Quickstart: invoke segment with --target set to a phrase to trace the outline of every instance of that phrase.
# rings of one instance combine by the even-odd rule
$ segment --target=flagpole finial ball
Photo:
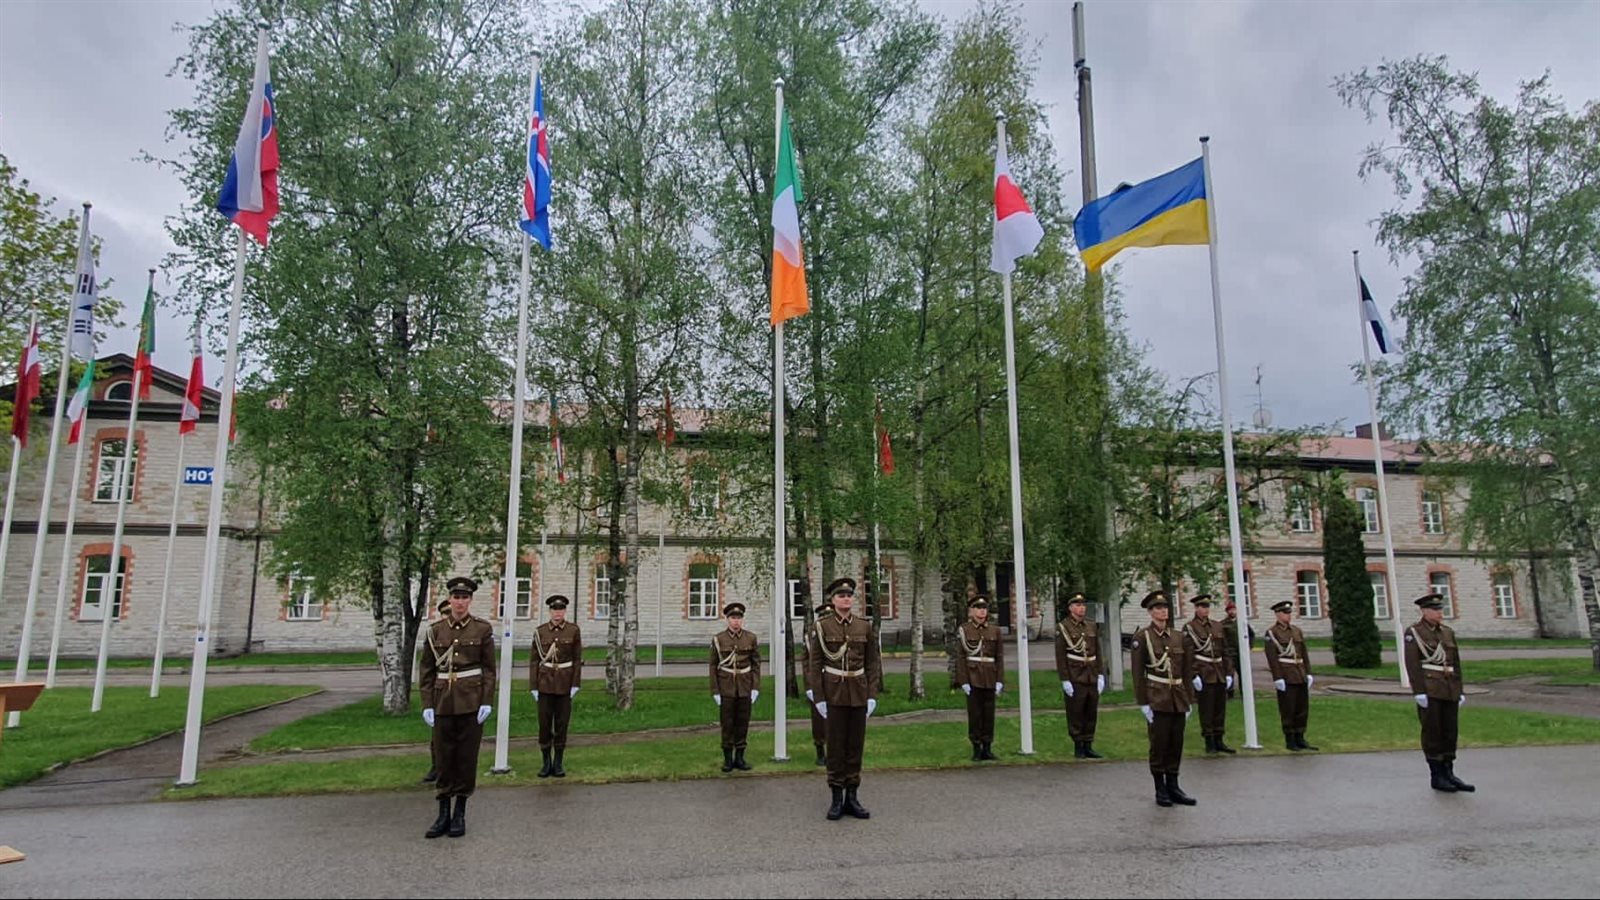
[[[774,78],[772,84],[774,88],[781,89],[785,83],[783,78],[780,76]]]
[[[1200,143],[1204,144],[1208,143],[1210,139],[1208,135],[1203,135],[1198,138]]]
[[[82,203],[82,207],[85,211],[89,210],[92,206],[91,202],[86,201]]]
[[[995,118],[997,122],[1002,122],[1006,121],[1007,117],[1004,111],[997,111],[995,114]]]

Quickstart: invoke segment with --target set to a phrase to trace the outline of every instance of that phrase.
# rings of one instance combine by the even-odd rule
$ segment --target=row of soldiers
[[[1227,699],[1234,694],[1239,655],[1234,603],[1227,603],[1225,623],[1210,618],[1211,596],[1194,597],[1195,616],[1179,630],[1170,626],[1172,605],[1164,591],[1152,591],[1141,603],[1151,620],[1131,638],[1131,675],[1136,702],[1147,723],[1149,762],[1158,806],[1197,805],[1178,783],[1187,719],[1198,706],[1207,753],[1236,753],[1224,740]],[[439,814],[424,836],[464,835],[466,800],[475,788],[478,753],[496,686],[493,626],[468,611],[477,582],[460,576],[448,582],[449,599],[439,607],[443,616],[428,629],[420,679],[425,721],[432,729]],[[832,799],[826,818],[871,817],[858,800],[867,720],[876,709],[883,664],[871,620],[852,615],[856,581],[841,577],[830,584],[804,648],[803,665],[818,765],[825,765]],[[1454,634],[1442,621],[1443,596],[1429,593],[1416,601],[1423,618],[1406,632],[1404,662],[1412,681],[1434,790],[1474,791],[1454,775],[1458,706],[1465,701]],[[528,683],[539,710],[540,777],[564,777],[563,759],[572,701],[582,685],[582,645],[578,625],[566,622],[567,597],[549,597],[550,619],[534,630]],[[751,710],[760,695],[760,656],[757,636],[743,628],[745,606],[734,601],[722,609],[729,626],[711,639],[709,681],[721,721],[722,772],[750,769],[745,757]],[[995,704],[1004,690],[1005,652],[1000,628],[989,620],[989,597],[980,592],[969,601],[969,617],[957,634],[956,677],[967,699],[968,733],[975,761],[993,760]],[[1086,597],[1074,593],[1055,635],[1056,663],[1076,758],[1101,759],[1093,747],[1100,697],[1105,688],[1096,624],[1086,617]],[[1293,604],[1286,600],[1272,606],[1276,619],[1264,643],[1288,750],[1315,751],[1305,738],[1312,676],[1303,632],[1292,623]]]

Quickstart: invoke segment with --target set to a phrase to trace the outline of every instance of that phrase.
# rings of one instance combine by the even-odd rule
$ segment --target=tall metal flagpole
[[[112,622],[120,615],[118,599],[121,595],[125,580],[121,554],[126,520],[127,498],[131,490],[130,475],[135,460],[137,444],[137,420],[143,373],[135,366],[127,424],[124,431],[124,453],[113,480],[113,488],[116,499],[116,516],[109,558],[108,588],[101,591],[101,628],[94,684],[91,702],[91,713],[100,711],[103,705],[109,642]],[[147,293],[153,291],[155,268],[149,270]]]
[[[1356,279],[1358,326],[1361,332],[1364,374],[1369,403],[1374,465],[1376,472],[1382,531],[1386,562],[1385,577],[1395,641],[1397,660],[1404,661],[1404,629],[1399,610],[1398,576],[1393,545],[1393,534],[1387,498],[1378,413],[1377,396],[1367,335],[1368,330],[1361,297],[1361,275],[1359,265],[1359,251],[1353,251],[1353,262]],[[1411,686],[1406,666],[1398,665],[1400,685],[1408,690]]]
[[[170,580],[175,549],[184,472],[184,461],[187,433],[180,430],[171,512],[169,518],[168,546],[165,559],[152,668],[152,675],[149,697],[158,698],[163,665],[165,628],[170,596]],[[195,351],[199,350],[197,332]],[[182,428],[182,417],[180,413],[180,429]]]
[[[22,624],[22,630],[16,663],[15,682],[23,682],[27,676],[32,629],[40,586],[45,545],[48,536],[51,501],[70,364],[70,350],[75,311],[70,303],[63,326],[58,389],[56,395],[39,516]],[[88,245],[91,204],[84,202],[79,241],[79,258],[80,262]],[[16,727],[20,721],[20,713],[12,710],[7,717],[6,727]],[[80,286],[75,283],[73,297],[77,298]]]
[[[11,439],[12,453],[4,511],[3,525],[0,525],[0,593],[3,593],[5,569],[12,529],[19,467],[23,448],[18,438],[13,434]],[[28,352],[28,346],[32,346],[37,327],[37,310],[35,309],[30,319],[27,342],[23,351],[24,369],[27,368],[26,359]]]
[[[1245,584],[1235,466],[1233,429],[1230,411],[1228,380],[1218,265],[1216,209],[1211,174],[1208,135],[1199,139],[1201,144],[1208,222],[1208,245],[1216,346],[1217,350],[1220,408],[1224,437],[1223,447],[1228,506],[1232,568],[1234,580],[1233,597],[1245,597]],[[1239,648],[1239,688],[1243,699],[1246,749],[1259,749],[1248,625],[1258,598],[1249,597],[1244,614],[1236,620]]]
[[[88,442],[80,432],[74,456],[60,562],[58,569],[58,583],[45,681],[47,688],[54,688],[60,643],[65,618],[65,606],[71,570],[72,553],[79,486],[83,469],[83,460],[85,448]],[[87,402],[83,414],[86,425],[88,413]]]
[[[1028,611],[1021,484],[1018,412],[1015,361],[1015,343],[1011,275],[1007,272],[1002,274],[1007,389],[1009,456],[1013,547],[1013,588],[1016,600],[1017,656],[1021,733],[1021,754],[1030,755],[1034,752],[1031,712],[1031,685],[1027,635]],[[997,130],[997,145],[1003,153],[1005,145],[1005,114],[996,114]]]
[[[788,639],[784,619],[786,612],[786,539],[784,445],[784,360],[783,321],[778,321],[773,329],[774,363],[773,429],[774,439],[774,528],[773,541],[774,563],[772,599],[773,603],[773,628],[770,643],[770,658],[772,662],[774,707],[774,760],[787,761],[786,705],[787,693],[787,648],[779,643]],[[773,81],[776,99],[774,165],[778,165],[783,117],[783,80],[780,76]]]
[[[506,554],[500,606],[501,638],[497,705],[499,709],[496,726],[495,759],[492,774],[510,773],[508,758],[509,748],[511,689],[514,642],[514,610],[517,581],[518,534],[520,514],[523,444],[528,303],[531,277],[531,236],[522,231],[522,260],[518,315],[512,442],[507,514]],[[536,55],[533,78],[538,76],[538,59]]]
[[[213,612],[222,515],[224,507],[229,453],[229,424],[232,420],[242,300],[247,252],[245,231],[240,227],[237,235],[236,258],[229,315],[224,371],[217,423],[213,474],[200,589],[198,593],[197,616],[180,772],[177,784],[188,785],[196,782],[200,734]]]
[[[658,605],[656,621],[656,650],[655,677],[659,678],[663,676],[663,622],[665,599],[665,575],[664,571],[665,541],[665,536],[664,532],[658,535],[658,582],[657,597]]]

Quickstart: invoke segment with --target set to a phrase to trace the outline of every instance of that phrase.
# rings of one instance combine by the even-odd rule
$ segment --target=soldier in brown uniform
[[[537,777],[565,777],[563,759],[573,699],[579,690],[582,677],[582,645],[578,625],[565,621],[569,599],[559,593],[546,599],[550,612],[550,620],[538,626],[534,633],[530,657],[530,689],[537,704],[539,720],[539,741],[543,763]]]
[[[428,772],[422,777],[421,782],[427,784],[436,783],[438,778],[438,762],[436,757],[431,760]],[[450,610],[450,601],[448,594],[443,598],[441,598],[437,606],[437,611],[440,618],[447,616]]]
[[[1294,751],[1319,749],[1304,740],[1308,717],[1308,695],[1315,678],[1309,671],[1309,660],[1303,632],[1291,623],[1293,602],[1285,600],[1272,605],[1277,621],[1267,631],[1264,650],[1277,693],[1278,706],[1287,749]]]
[[[1225,604],[1225,616],[1223,627],[1227,656],[1235,673],[1240,672],[1240,652],[1237,623],[1237,608],[1235,602],[1230,599]],[[1253,644],[1254,638],[1254,628],[1246,623],[1246,653]],[[1229,700],[1235,697],[1235,689],[1231,686],[1226,693]]]
[[[756,636],[743,628],[745,604],[732,601],[723,608],[729,627],[711,639],[710,672],[710,688],[720,713],[724,773],[737,769],[747,772],[751,767],[745,760],[752,704],[758,699],[761,676],[759,646]]]
[[[1421,620],[1406,631],[1404,639],[1404,664],[1414,690],[1421,730],[1421,745],[1430,769],[1432,789],[1445,792],[1475,792],[1475,787],[1458,779],[1453,770],[1457,744],[1458,710],[1465,699],[1458,647],[1453,630],[1442,622],[1444,603],[1443,594],[1430,593],[1414,601],[1421,609]]]
[[[880,651],[870,620],[853,616],[851,611],[857,583],[851,578],[838,578],[830,584],[826,592],[834,610],[818,620],[808,653],[807,684],[816,686],[817,709],[827,720],[827,777],[833,800],[826,817],[837,821],[845,812],[861,820],[871,815],[857,800],[863,756],[866,720],[877,707],[877,686],[881,677]]]
[[[997,760],[992,751],[996,697],[1003,691],[1004,661],[1004,642],[999,628],[989,621],[989,597],[981,592],[968,601],[969,620],[958,627],[958,652],[956,662],[956,680],[966,695],[969,740],[973,747],[972,761]]]
[[[424,835],[432,839],[444,834],[455,837],[464,836],[466,799],[474,792],[484,721],[490,716],[496,687],[496,660],[492,625],[468,612],[477,581],[460,576],[447,581],[451,612],[428,628],[419,681],[425,722],[432,728],[432,753],[439,770],[436,791],[439,806],[437,818]],[[456,799],[452,814],[450,799]]]
[[[1069,735],[1073,742],[1076,758],[1098,759],[1103,757],[1092,748],[1096,730],[1099,698],[1104,689],[1104,675],[1098,656],[1098,629],[1096,624],[1086,618],[1086,599],[1082,593],[1075,593],[1068,599],[1068,616],[1059,623],[1055,639],[1056,668],[1064,695]]]
[[[1235,678],[1233,665],[1226,652],[1226,639],[1223,625],[1210,618],[1211,596],[1203,593],[1190,601],[1194,607],[1194,617],[1182,628],[1187,651],[1194,657],[1196,673],[1191,682],[1196,692],[1206,753],[1236,753],[1224,742],[1227,692],[1232,690]]]
[[[802,643],[801,672],[806,679],[807,686],[805,694],[810,712],[811,732],[816,754],[815,765],[820,766],[827,766],[826,747],[826,719],[817,708],[816,692],[810,680],[810,641],[809,637]],[[814,614],[817,619],[832,612],[831,603],[823,602],[814,609]]]
[[[1153,591],[1140,604],[1150,612],[1151,624],[1135,632],[1133,639],[1131,666],[1135,697],[1146,720],[1149,743],[1149,766],[1154,779],[1156,804],[1168,808],[1175,803],[1188,806],[1196,805],[1197,801],[1181,790],[1178,780],[1186,721],[1192,704],[1191,681],[1195,674],[1193,656],[1186,650],[1184,640],[1177,630],[1169,628],[1171,604],[1163,591]]]

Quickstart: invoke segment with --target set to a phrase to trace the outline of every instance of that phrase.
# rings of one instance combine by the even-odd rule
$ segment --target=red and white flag
[[[31,325],[29,338],[22,351],[18,367],[12,427],[12,434],[20,447],[26,448],[29,428],[29,418],[32,402],[39,396],[42,365],[39,344],[39,332],[36,321]]]
[[[876,401],[876,429],[878,437],[878,462],[881,473],[886,476],[892,475],[895,470],[895,465],[890,434],[883,420],[883,409],[880,397]]]
[[[203,355],[197,338],[192,349],[192,357],[191,370],[186,388],[179,424],[179,435],[185,435],[194,431],[200,419],[203,395],[204,378],[203,373]]]
[[[1036,249],[1044,234],[1041,224],[1019,189],[1011,179],[1006,147],[1001,143],[997,151],[994,182],[995,208],[991,270],[1002,275],[1014,271],[1016,259],[1030,254]]]

